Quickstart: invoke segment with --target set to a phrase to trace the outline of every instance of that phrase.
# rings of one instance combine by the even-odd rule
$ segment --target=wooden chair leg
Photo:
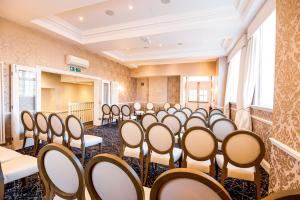
[[[3,200],[4,198],[4,192],[5,194],[4,186],[5,188],[4,184],[4,180],[3,178],[0,182],[0,200]]]
[[[141,157],[140,160],[140,178],[142,183],[143,183],[144,171],[144,157]]]
[[[227,178],[227,169],[223,167],[221,173],[221,183],[224,187],[226,176]]]
[[[27,137],[25,136],[23,141],[23,145],[22,149],[24,150],[26,145]]]
[[[40,140],[37,138],[36,140],[35,138],[34,145],[34,156],[36,156],[38,152],[39,148],[39,144]]]
[[[102,143],[99,143],[98,146],[98,150],[100,154],[102,151]]]
[[[256,190],[256,194],[257,200],[260,200],[261,198],[261,193],[260,195],[261,187],[261,181],[260,170],[257,170],[255,173],[255,178]]]
[[[143,186],[144,185],[146,185],[146,183],[148,175],[150,162],[150,155],[148,155],[146,161],[145,178],[144,176]]]

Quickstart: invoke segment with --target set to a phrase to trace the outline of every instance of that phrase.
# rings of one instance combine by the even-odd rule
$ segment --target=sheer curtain
[[[260,52],[261,48],[260,47],[260,33],[258,32],[252,36],[249,40],[247,46],[242,49],[241,63],[241,67],[239,75],[239,84],[237,94],[237,110],[235,120],[236,126],[240,129],[252,130],[252,126],[250,110],[250,106],[251,106],[257,81],[259,68]]]

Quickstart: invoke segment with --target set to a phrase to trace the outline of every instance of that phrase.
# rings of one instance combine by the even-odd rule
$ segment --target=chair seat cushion
[[[47,134],[40,133],[39,135],[39,139],[43,141],[48,141],[48,137]]]
[[[37,159],[37,158],[30,156],[24,155],[22,155],[14,159],[10,160],[6,162],[1,163],[1,165],[4,177],[4,182],[5,184],[22,178],[32,175],[38,172]]]
[[[116,116],[117,115],[113,115],[113,119],[118,119],[122,117],[122,115]]]
[[[88,147],[96,145],[102,143],[102,138],[98,136],[90,135],[84,135],[84,139],[85,147]],[[81,148],[81,140],[76,140],[72,139],[70,143],[71,147],[80,148]]]
[[[209,173],[210,171],[210,167],[211,163],[210,160],[202,161],[198,161],[191,158],[187,156],[187,160],[186,158],[187,164],[187,168],[191,168],[198,169],[203,172],[205,173]]]
[[[85,190],[85,200],[91,200],[90,194],[89,193],[86,187]],[[62,198],[56,195],[55,195],[53,199],[54,200],[66,200]],[[74,200],[76,200],[75,198]]]
[[[140,110],[139,111],[135,111],[136,114],[138,115],[142,115],[146,112]]]
[[[149,113],[154,114],[156,112],[153,110],[147,110],[146,113]]]
[[[166,154],[159,154],[153,151],[152,150],[151,157],[151,162],[152,162],[168,166],[169,164],[170,155],[168,153]],[[180,149],[175,147],[173,150],[173,156],[174,162],[177,162],[180,158],[182,154],[182,150]]]
[[[230,163],[227,164],[228,173],[228,177],[236,178],[245,180],[254,181],[254,179],[255,167],[243,168],[238,167],[233,165]],[[223,155],[217,154],[216,157],[216,161],[219,167],[220,168],[222,169],[224,161],[224,159]]]
[[[139,146],[138,148],[135,148],[125,147],[124,154],[124,156],[130,157],[139,158],[140,150]],[[148,147],[146,142],[144,142],[143,145],[144,156],[147,155],[148,151]]]
[[[23,155],[15,151],[4,147],[0,147],[0,162],[2,163],[16,158],[21,156]]]
[[[58,137],[60,136],[55,136],[54,134],[53,139],[53,143],[60,144],[62,144],[63,138],[62,136]],[[68,136],[66,132],[65,137],[65,141],[68,141]]]
[[[150,200],[150,196],[151,188],[145,187],[146,186],[143,187],[144,191],[145,199],[143,200]]]
[[[132,115],[130,116],[123,116],[123,120],[130,120],[128,119],[136,120],[137,118],[137,116]]]
[[[29,138],[33,138],[34,132],[35,131],[26,131],[25,133],[25,137]]]

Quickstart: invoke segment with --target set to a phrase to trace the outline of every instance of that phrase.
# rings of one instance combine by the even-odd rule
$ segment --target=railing
[[[80,119],[82,123],[90,122],[93,121],[94,113],[94,102],[84,102],[82,103],[69,103],[68,108],[68,114],[71,115],[71,114],[74,115]]]
[[[50,114],[55,113],[56,113],[64,122],[66,118],[68,115],[68,111],[42,111],[42,112],[47,118]]]

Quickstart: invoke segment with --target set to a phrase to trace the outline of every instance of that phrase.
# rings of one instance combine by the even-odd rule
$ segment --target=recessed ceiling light
[[[170,0],[162,0],[160,1],[164,4],[169,4],[170,2]]]
[[[180,42],[181,43],[178,43],[176,44],[180,46],[184,44]]]
[[[129,5],[128,8],[129,10],[133,10],[133,5]]]
[[[79,21],[83,21],[84,19],[81,15],[79,18]]]
[[[162,44],[161,43],[157,46],[162,47]]]
[[[148,49],[150,47],[148,46],[144,46],[144,49]]]
[[[107,10],[106,9],[105,14],[109,16],[113,16],[114,14],[115,13],[111,10]]]

